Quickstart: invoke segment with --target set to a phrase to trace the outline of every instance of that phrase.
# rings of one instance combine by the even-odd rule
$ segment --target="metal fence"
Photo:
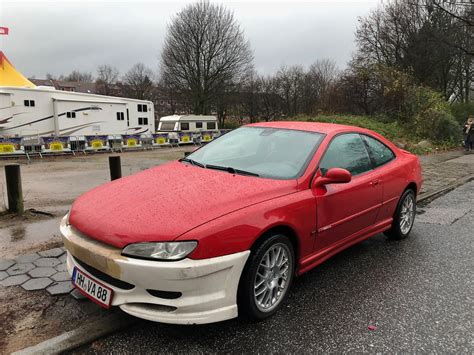
[[[41,158],[45,155],[64,155],[68,154],[75,155],[78,153],[86,154],[100,152],[136,150],[143,150],[191,144],[199,145],[207,143],[229,132],[230,130],[223,130],[194,132],[178,132],[171,138],[169,133],[157,133],[150,135],[121,135],[67,136],[53,137],[49,136],[39,137],[16,137],[10,138],[4,137],[0,137],[0,158],[5,157],[19,157],[23,156],[29,159],[36,156]]]

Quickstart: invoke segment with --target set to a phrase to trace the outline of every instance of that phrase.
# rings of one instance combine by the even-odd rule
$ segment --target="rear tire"
[[[257,321],[265,319],[271,316],[279,310],[286,299],[295,273],[295,255],[292,243],[284,234],[274,234],[263,241],[251,254],[244,269],[240,280],[237,298],[239,314],[250,320]]]
[[[389,239],[399,240],[407,238],[410,233],[413,226],[416,214],[416,201],[415,192],[411,189],[406,189],[402,195],[397,206],[396,212],[395,212],[391,228],[384,233]]]

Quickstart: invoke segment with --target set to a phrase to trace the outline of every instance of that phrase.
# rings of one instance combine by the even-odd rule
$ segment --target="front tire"
[[[275,234],[264,240],[251,254],[243,271],[239,286],[238,295],[238,300],[239,314],[251,320],[263,320],[273,315],[282,305],[287,297],[295,272],[295,255],[293,246],[288,237],[281,234]]]
[[[397,206],[392,225],[391,229],[383,233],[391,239],[399,240],[404,239],[409,235],[413,226],[416,213],[416,199],[414,191],[411,189],[407,189],[402,195]]]

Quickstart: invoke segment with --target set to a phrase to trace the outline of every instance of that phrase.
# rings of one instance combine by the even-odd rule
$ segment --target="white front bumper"
[[[236,300],[237,290],[241,274],[250,252],[246,251],[234,254],[202,260],[185,259],[180,261],[172,262],[149,261],[125,257],[120,254],[121,250],[90,239],[84,236],[72,227],[67,225],[64,219],[61,224],[61,230],[68,253],[67,262],[68,271],[72,274],[73,267],[77,267],[85,273],[104,283],[114,291],[112,305],[118,306],[124,311],[135,316],[149,320],[167,323],[184,324],[200,324],[216,322],[236,317],[238,314]],[[128,290],[114,286],[83,268],[77,260],[90,266],[114,278],[128,283],[135,286]],[[163,298],[151,295],[147,290],[153,290],[173,292],[180,292],[181,296],[173,299]]]

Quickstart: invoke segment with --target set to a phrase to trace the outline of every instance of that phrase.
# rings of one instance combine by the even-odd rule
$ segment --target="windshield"
[[[282,179],[293,179],[299,177],[303,172],[324,136],[319,133],[283,129],[256,127],[242,127],[226,134],[218,139],[187,156],[187,160],[192,160],[196,165],[209,168],[221,168],[230,172],[251,174],[269,178]]]

